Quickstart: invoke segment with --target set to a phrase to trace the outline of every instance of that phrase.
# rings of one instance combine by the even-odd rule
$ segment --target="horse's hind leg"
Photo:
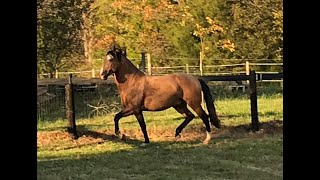
[[[185,120],[177,127],[175,137],[177,141],[180,137],[180,134],[187,124],[195,117],[191,111],[187,108],[187,105],[184,101],[183,103],[173,107],[176,110],[180,113],[185,117]]]
[[[205,144],[208,144],[211,139],[211,130],[208,116],[204,110],[202,108],[200,104],[200,102],[198,105],[192,104],[190,104],[190,106],[197,114],[202,120],[205,125],[207,133],[207,136],[205,140],[204,141]]]

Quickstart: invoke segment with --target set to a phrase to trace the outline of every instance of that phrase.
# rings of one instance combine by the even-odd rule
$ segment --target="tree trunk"
[[[200,70],[200,74],[202,77],[203,73],[203,66],[204,52],[204,42],[203,37],[200,37],[201,42],[200,40],[200,47],[201,45],[200,50],[200,60],[199,64]]]
[[[84,52],[85,60],[90,63],[92,61],[91,56],[91,52],[92,38],[91,34],[92,34],[89,26],[88,25],[88,21],[87,17],[85,13],[82,14],[83,22],[82,28],[83,32],[83,35],[82,40],[83,38]]]
[[[48,78],[51,79],[53,79],[54,75],[54,73],[53,72],[49,72],[48,74]]]

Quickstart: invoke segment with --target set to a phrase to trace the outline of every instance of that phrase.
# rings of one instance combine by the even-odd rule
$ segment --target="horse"
[[[217,116],[213,98],[212,97],[209,87],[203,80],[199,79],[192,75],[181,73],[177,73],[159,76],[150,76],[146,75],[135,66],[131,62],[124,54],[121,48],[118,48],[114,46],[114,48],[109,49],[105,55],[103,64],[100,70],[100,78],[106,80],[112,73],[121,99],[122,110],[114,116],[115,133],[119,138],[121,135],[119,128],[119,120],[124,117],[135,115],[144,136],[144,142],[140,146],[144,146],[150,143],[143,114],[143,111],[162,111],[172,107],[185,117],[184,121],[175,129],[175,136],[176,142],[181,136],[181,132],[195,116],[188,108],[187,105],[193,109],[202,120],[206,129],[206,138],[203,143],[208,144],[211,139],[211,130],[209,120],[214,127],[221,128],[220,121]],[[201,91],[202,91],[209,115],[208,116],[201,106],[202,98]]]

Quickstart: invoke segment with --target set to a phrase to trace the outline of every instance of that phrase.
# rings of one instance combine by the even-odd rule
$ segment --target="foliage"
[[[199,58],[199,52],[203,53],[204,65],[216,64],[216,59],[272,59],[277,62],[281,62],[283,57],[283,0],[200,0],[190,1],[182,0],[178,1],[158,0],[147,1],[129,0],[102,0],[90,1],[80,0],[66,1],[38,0],[38,70],[50,72],[63,66],[62,59],[69,61],[76,55],[84,55],[86,59],[92,59],[92,63],[85,65],[90,66],[97,63],[94,59],[102,58],[108,45],[114,41],[118,41],[121,46],[126,46],[128,57],[140,57],[140,53],[144,50],[151,54],[152,60],[154,66],[190,64],[191,65],[198,65],[198,61],[187,62],[189,60],[169,59],[173,57],[185,59],[190,58]],[[68,69],[72,67],[69,62]]]
[[[62,59],[66,59],[65,60],[78,57],[77,55],[81,55],[83,53],[81,33],[81,26],[83,22],[82,18],[82,13],[86,11],[91,1],[79,0],[37,0],[37,47],[38,71],[41,72],[53,74],[55,70],[58,70],[63,67]]]
[[[282,38],[283,30],[282,25],[283,21],[282,17],[283,11],[283,0],[249,0],[233,1],[235,0],[227,1],[220,0],[219,7],[222,13],[219,16],[220,21],[225,25],[229,27],[228,34],[235,43],[237,48],[234,54],[234,58],[247,59],[282,59]]]

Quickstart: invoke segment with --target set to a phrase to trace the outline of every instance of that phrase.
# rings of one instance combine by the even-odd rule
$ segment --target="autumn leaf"
[[[230,52],[234,52],[235,51],[235,47],[234,43],[233,43],[228,39],[229,40],[224,40],[223,43],[222,48],[224,49],[228,49]]]

